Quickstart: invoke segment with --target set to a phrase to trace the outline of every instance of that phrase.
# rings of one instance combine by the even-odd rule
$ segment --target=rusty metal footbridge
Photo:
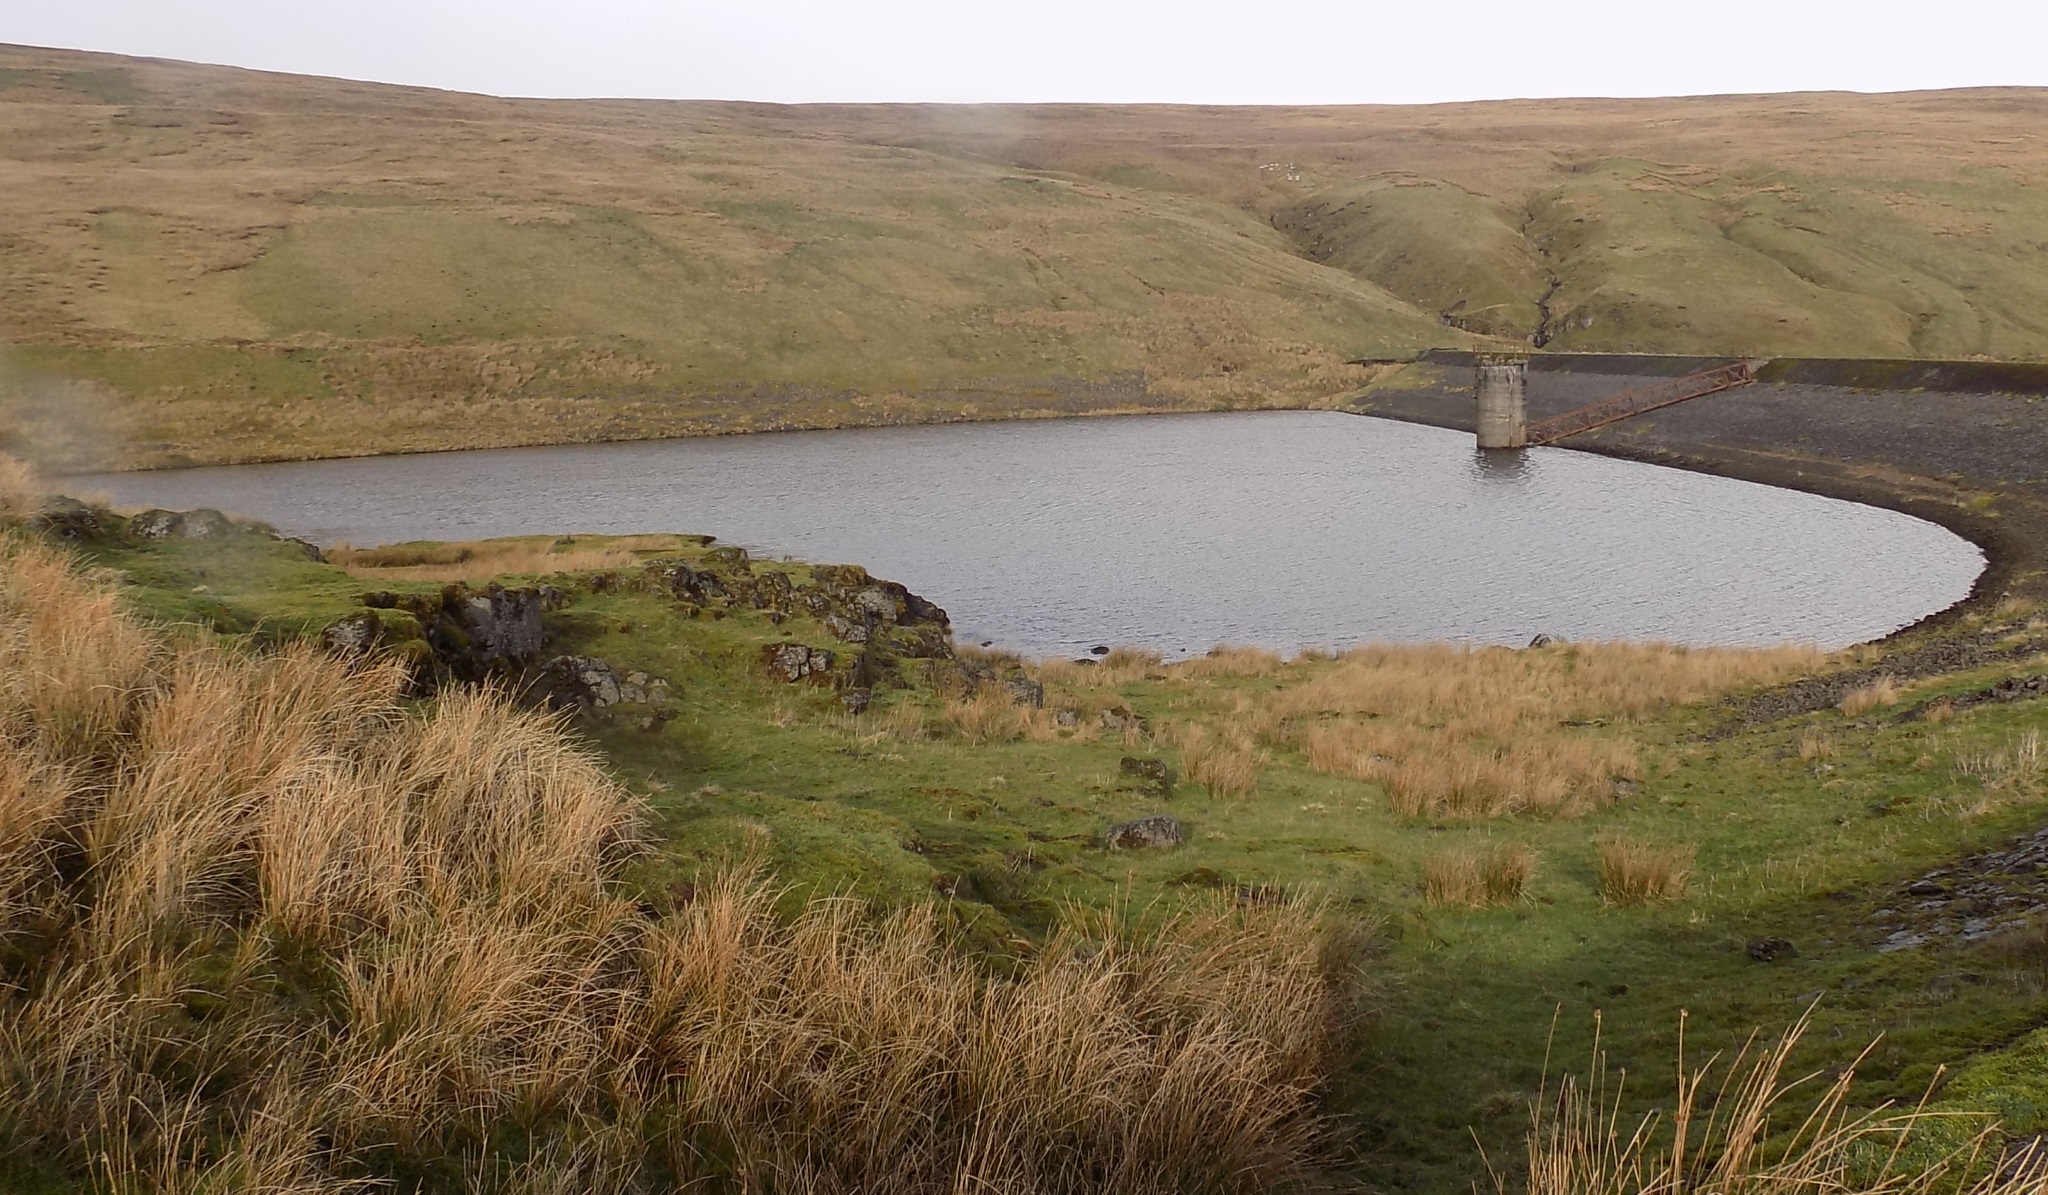
[[[1526,426],[1525,445],[1534,446],[1553,444],[1563,439],[1660,408],[1753,383],[1756,379],[1758,362],[1744,360],[1631,389]]]

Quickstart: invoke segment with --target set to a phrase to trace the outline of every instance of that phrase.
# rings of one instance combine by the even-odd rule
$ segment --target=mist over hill
[[[14,417],[1,445],[61,467],[239,460],[1015,415],[1333,404],[1373,380],[1355,358],[1491,343],[1583,350],[2029,359],[2048,353],[2048,91],[2011,89],[1871,96],[1830,94],[1631,101],[1535,101],[1413,107],[797,106],[699,102],[514,100],[63,51],[0,46],[0,388]]]

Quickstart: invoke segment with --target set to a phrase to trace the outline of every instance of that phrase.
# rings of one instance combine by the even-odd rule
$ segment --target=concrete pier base
[[[1525,379],[1527,358],[1484,355],[1477,363],[1477,446],[1483,449],[1518,449],[1526,446]]]

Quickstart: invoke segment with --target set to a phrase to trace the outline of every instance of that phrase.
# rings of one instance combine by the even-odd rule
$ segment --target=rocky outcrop
[[[128,524],[129,535],[142,540],[191,539],[219,539],[230,533],[235,525],[222,512],[210,509],[200,509],[183,512],[153,509],[132,517]]]
[[[667,722],[671,694],[669,682],[635,670],[622,675],[608,661],[593,657],[562,655],[549,659],[538,666],[522,691],[524,701],[546,708],[604,720],[624,719],[641,729],[654,729]]]
[[[793,642],[764,645],[761,653],[764,666],[771,677],[789,683],[801,681],[825,682],[831,679],[836,656],[833,652]]]
[[[1932,870],[1901,886],[1889,906],[1870,915],[1873,926],[1884,936],[1877,949],[1885,953],[1949,941],[1976,942],[2048,915],[2048,829],[2042,829],[1997,849],[1966,856],[1950,865]]]
[[[547,638],[541,614],[561,605],[562,593],[548,586],[507,588],[494,584],[480,590],[459,583],[428,594],[364,593],[359,600],[376,615],[377,631],[374,637],[360,615],[350,615],[323,629],[320,641],[331,650],[351,651],[416,639],[420,645],[414,654],[416,688],[427,692],[450,680],[477,682],[490,677],[517,677],[541,655]]]

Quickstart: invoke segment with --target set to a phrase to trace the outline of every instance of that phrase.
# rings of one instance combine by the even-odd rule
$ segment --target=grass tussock
[[[670,534],[600,538],[532,537],[394,545],[374,548],[356,548],[344,543],[327,550],[326,557],[354,577],[400,581],[481,582],[508,576],[530,576],[631,567],[652,555],[673,551],[691,541]]]
[[[409,707],[394,668],[349,666],[297,648],[258,657],[133,626],[103,586],[47,547],[11,540],[0,549],[0,1061],[0,1145],[107,1190],[603,1191],[707,1186],[738,1191],[1145,1191],[1266,1189],[1293,1178],[1316,1147],[1315,1092],[1334,1066],[1356,990],[1352,946],[1310,905],[1208,906],[1165,917],[1077,922],[1000,978],[954,947],[928,908],[877,919],[843,900],[813,900],[783,919],[774,887],[750,872],[718,873],[663,909],[632,901],[621,877],[639,851],[641,810],[554,722],[476,690]]]
[[[1844,715],[1850,717],[1859,717],[1880,708],[1890,708],[1897,705],[1901,696],[1897,681],[1891,675],[1882,675],[1876,679],[1845,694],[1839,703],[1839,708]]]
[[[0,519],[20,520],[35,515],[45,496],[45,487],[33,467],[26,462],[0,452]]]
[[[1424,858],[1422,873],[1422,892],[1426,903],[1437,907],[1475,909],[1521,902],[1535,874],[1536,855],[1523,844],[1505,843],[1483,850],[1468,846],[1446,849]]]
[[[2013,737],[2004,748],[1959,754],[1954,766],[1957,777],[1973,784],[1975,792],[1955,800],[1956,811],[1963,817],[1982,816],[2013,805],[2041,797],[2048,780],[2048,748],[2039,730],[2027,730]]]
[[[1603,900],[1611,906],[1625,908],[1657,905],[1681,898],[1687,893],[1696,855],[1691,847],[1669,846],[1620,837],[1608,837],[1596,842],[1598,879]]]
[[[1203,655],[1173,665],[1168,672],[1176,679],[1223,678],[1260,678],[1272,676],[1282,671],[1286,665],[1279,655],[1265,649],[1224,645],[1213,648]]]
[[[1687,1069],[1682,1021],[1675,1097],[1667,1126],[1656,1112],[1631,1126],[1620,1116],[1620,1085],[1611,1090],[1599,1055],[1584,1083],[1571,1078],[1532,1102],[1523,1181],[1514,1187],[1531,1195],[1703,1195],[1725,1192],[1777,1195],[2013,1195],[2041,1190],[2041,1179],[2032,1167],[1994,1166],[1998,1132],[1991,1123],[1884,1105],[1862,1110],[1852,1098],[1856,1069],[1792,1076],[1787,1071],[1809,1020],[1804,1017],[1768,1048],[1754,1038],[1722,1069],[1714,1057],[1699,1069]],[[1510,1188],[1505,1176],[1495,1175],[1502,1195]]]
[[[1303,682],[1283,687],[1241,712],[1264,740],[1299,748],[1316,771],[1382,785],[1396,811],[1411,817],[1473,818],[1523,814],[1576,817],[1606,801],[1617,780],[1639,778],[1638,749],[1612,725],[1743,686],[1775,682],[1817,666],[1821,654],[1808,649],[1706,650],[1655,644],[1576,644],[1540,651],[1380,646],[1357,648]]]
[[[1046,684],[1074,688],[1094,688],[1117,687],[1148,679],[1165,679],[1163,657],[1157,652],[1117,647],[1103,657],[1089,661],[1077,660],[1050,660],[1039,663],[1033,672],[1034,678]]]
[[[1236,799],[1248,798],[1257,792],[1259,774],[1270,757],[1247,732],[1233,725],[1215,729],[1199,724],[1190,724],[1180,729],[1177,738],[1180,751],[1182,776],[1203,788],[1213,797]]]

